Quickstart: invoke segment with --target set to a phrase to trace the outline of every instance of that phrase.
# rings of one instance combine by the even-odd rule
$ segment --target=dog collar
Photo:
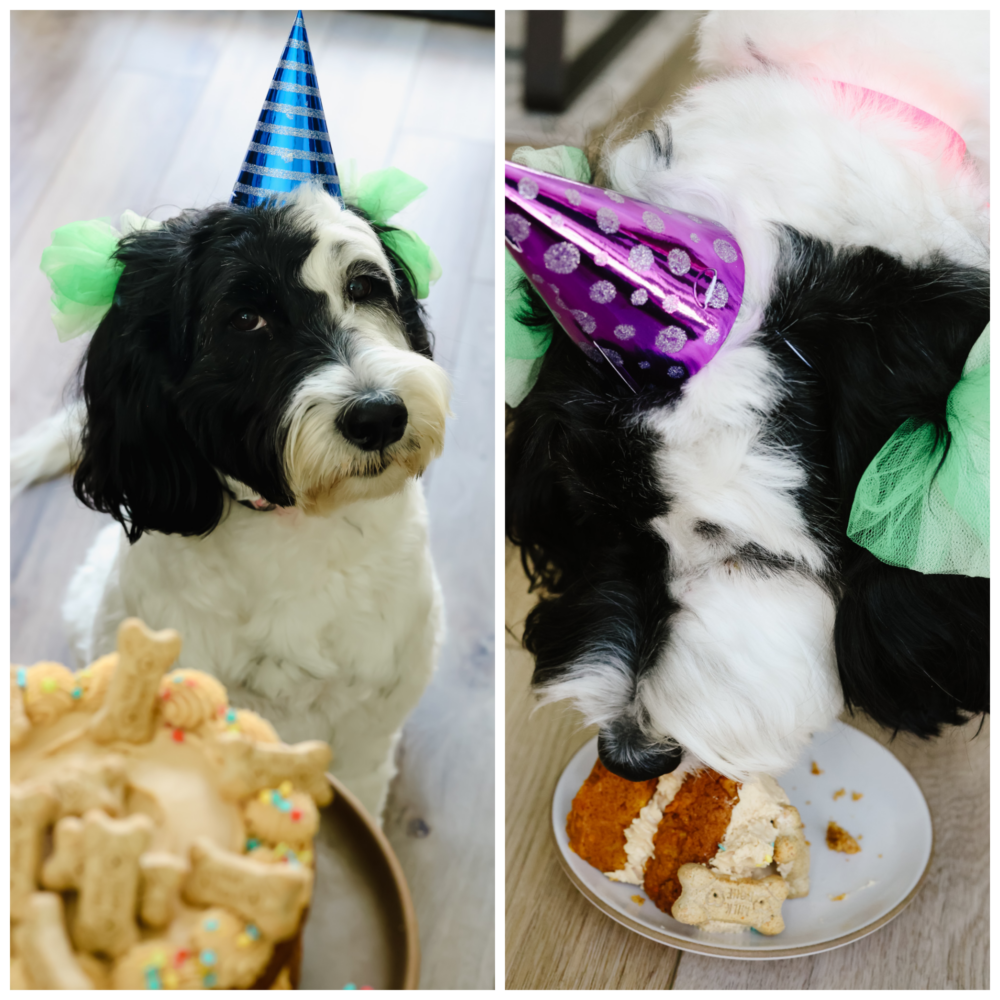
[[[593,362],[613,371],[634,393],[647,385],[676,390],[716,355],[734,325],[742,301],[745,275],[742,253],[733,235],[720,223],[509,162],[505,164],[505,241],[511,255],[565,331]]]
[[[238,500],[237,502],[251,510],[268,512],[278,509],[277,505],[267,501],[261,496],[254,500]]]

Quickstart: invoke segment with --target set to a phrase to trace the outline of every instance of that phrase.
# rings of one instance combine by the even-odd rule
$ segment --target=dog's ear
[[[606,378],[556,325],[540,297],[532,289],[529,294],[532,314],[520,318],[530,326],[552,325],[552,338],[534,387],[508,418],[506,449],[506,532],[511,541],[520,546],[527,575],[554,593],[586,574],[589,563],[601,564],[604,549],[617,547],[666,510],[665,499],[657,483],[655,465],[656,439],[636,418],[644,407],[664,402],[665,396],[655,391],[637,396]]]
[[[217,473],[199,452],[181,422],[171,394],[192,361],[195,317],[190,275],[198,217],[186,214],[156,230],[135,232],[121,241],[116,255],[124,265],[113,304],[94,335],[83,360],[82,388],[87,410],[81,459],[74,476],[74,492],[89,508],[110,514],[122,524],[133,544],[146,531],[201,536],[216,527],[224,510],[224,493]]]
[[[844,594],[837,611],[835,635],[838,666],[846,704],[863,709],[880,724],[896,731],[909,731],[926,738],[938,735],[942,725],[962,725],[972,715],[989,712],[989,579],[951,575],[931,575],[883,564],[868,552],[850,543],[852,554],[844,573]]]

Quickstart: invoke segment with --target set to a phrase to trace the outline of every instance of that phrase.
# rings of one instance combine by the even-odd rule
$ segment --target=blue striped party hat
[[[314,178],[321,180],[323,187],[343,205],[341,190],[307,35],[301,11],[299,11],[267,94],[232,197],[232,203],[248,207],[264,204],[271,200],[281,205],[299,185]]]

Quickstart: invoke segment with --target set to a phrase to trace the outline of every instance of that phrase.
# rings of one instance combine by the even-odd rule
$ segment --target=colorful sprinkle
[[[172,682],[175,684],[182,684],[184,680],[182,676],[178,674],[174,674],[172,677]]]
[[[209,931],[213,931],[217,930],[219,926],[219,922],[217,918],[206,918],[203,923],[204,928]]]
[[[188,677],[183,680],[186,687],[195,688],[197,684],[195,679],[191,677]]]
[[[262,790],[259,794],[259,801],[264,804],[267,804],[272,801],[272,793],[266,790]]]
[[[245,929],[245,932],[254,942],[260,938],[260,931],[254,924],[248,924]]]
[[[171,695],[170,689],[165,689],[160,692],[160,696],[161,700],[168,700]]]
[[[73,688],[71,693],[73,700],[79,699],[82,695],[82,688],[78,686]]]
[[[213,972],[208,972],[203,977],[203,984],[207,987],[214,987],[217,982],[217,975]]]
[[[724,845],[720,843],[720,844],[717,845],[719,851],[725,851],[726,849]]]
[[[148,969],[145,971],[146,989],[158,989],[162,988],[160,978],[158,972],[154,969]]]
[[[270,800],[276,807],[280,807],[280,803],[282,802],[281,793],[277,790],[272,790],[270,794]]]
[[[353,983],[347,983],[342,989],[349,990],[356,990],[358,987]]]
[[[216,965],[217,957],[214,951],[209,949],[205,949],[200,953],[199,958],[202,965],[211,967],[210,966]]]
[[[280,799],[277,803],[277,807],[281,812],[286,813],[290,812],[292,809],[292,805],[289,799]]]
[[[180,968],[187,960],[190,956],[190,951],[186,949],[178,949],[175,953],[173,959],[173,964],[175,968]]]
[[[372,990],[375,988],[369,985],[364,985],[360,988],[363,990]]]
[[[260,846],[260,841],[255,838],[248,838],[246,842],[246,851],[249,852],[255,849]]]
[[[174,741],[179,743],[184,741],[184,731],[180,729],[174,729],[172,733],[172,737]]]
[[[307,848],[299,853],[298,857],[301,862],[306,865],[311,864],[313,857],[313,853],[311,849]]]
[[[167,956],[162,950],[158,950],[151,954],[149,961],[151,966],[157,969],[165,967],[167,963]]]
[[[302,813],[301,809],[296,808],[291,810],[291,818],[294,822],[298,822],[302,817]]]
[[[54,692],[57,688],[57,684],[54,678],[44,678],[41,683],[41,688],[43,692],[50,693]]]
[[[167,970],[164,974],[162,980],[164,986],[168,989],[176,989],[179,984],[179,980],[177,974],[171,970]]]
[[[235,710],[230,708],[225,713],[225,718],[228,723],[235,723],[237,719],[237,714]]]
[[[237,946],[240,948],[247,948],[252,943],[250,937],[245,933],[241,932],[236,939]]]
[[[287,798],[292,794],[293,786],[289,780],[284,780],[279,786],[279,791],[283,797]]]
[[[27,675],[26,668],[20,666],[17,670],[16,680],[18,687],[22,689],[26,688],[27,684]]]

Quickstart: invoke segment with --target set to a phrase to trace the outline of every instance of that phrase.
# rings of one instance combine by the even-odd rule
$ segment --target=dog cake
[[[676,919],[712,932],[734,932],[752,928],[763,934],[778,934],[785,928],[780,909],[784,899],[808,895],[809,852],[799,814],[777,782],[771,776],[761,775],[741,784],[708,769],[680,771],[635,783],[612,774],[598,761],[574,799],[567,821],[570,849],[613,880],[642,886],[656,906]]]
[[[315,741],[285,746],[264,718],[229,706],[225,688],[211,676],[192,670],[169,670],[180,652],[181,638],[173,629],[153,633],[139,619],[126,619],[118,630],[118,650],[75,674],[60,664],[44,662],[11,669],[11,987],[42,989],[239,989],[290,988],[297,983],[302,931],[313,889],[313,840],[319,828],[319,807],[331,802],[333,792],[325,775],[332,754],[327,744]]]

